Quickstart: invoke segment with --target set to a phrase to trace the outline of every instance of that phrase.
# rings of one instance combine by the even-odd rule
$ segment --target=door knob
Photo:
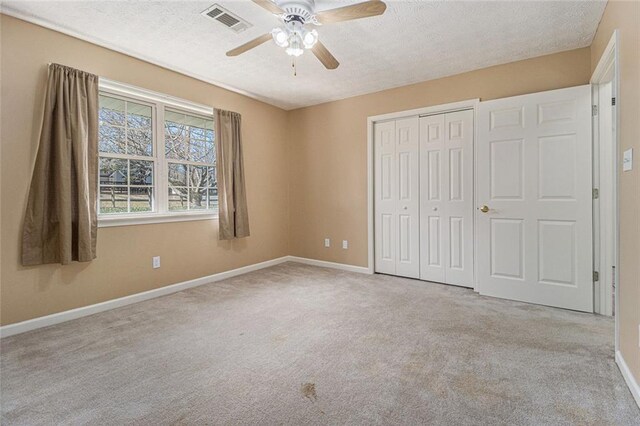
[[[487,205],[483,205],[480,209],[480,210],[482,213],[486,213],[490,210],[488,206]]]

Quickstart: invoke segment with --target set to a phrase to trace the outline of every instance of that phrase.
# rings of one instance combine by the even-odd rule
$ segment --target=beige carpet
[[[346,424],[551,425],[562,424],[639,425],[640,413],[614,362],[612,319],[478,296],[470,290],[381,275],[369,276],[289,263],[194,289],[2,340],[1,379],[2,424],[44,425],[63,424]]]

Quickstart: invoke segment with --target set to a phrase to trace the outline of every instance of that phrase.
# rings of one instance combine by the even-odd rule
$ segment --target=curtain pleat
[[[216,120],[217,182],[219,205],[219,240],[226,240],[246,237],[250,235],[245,185],[241,133],[241,115],[235,112],[216,110]]]
[[[35,166],[30,187],[22,238],[22,264],[26,266],[51,263],[67,264],[73,261],[87,262],[96,257],[97,218],[98,120],[98,76],[57,64],[50,64],[43,120]]]

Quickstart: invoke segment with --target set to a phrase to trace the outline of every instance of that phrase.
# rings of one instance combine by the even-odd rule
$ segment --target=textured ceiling
[[[382,16],[318,27],[320,38],[341,63],[337,70],[327,71],[309,51],[298,59],[298,76],[293,76],[290,58],[271,41],[235,58],[227,58],[224,52],[271,30],[279,20],[248,0],[212,0],[208,1],[6,1],[2,3],[3,12],[59,30],[175,70],[249,95],[286,109],[291,109],[382,90],[499,64],[590,45],[607,1],[435,1],[387,0],[388,9]],[[250,22],[254,26],[239,34],[200,14],[214,3],[218,3]],[[316,0],[317,11],[359,2],[355,0],[333,1]]]

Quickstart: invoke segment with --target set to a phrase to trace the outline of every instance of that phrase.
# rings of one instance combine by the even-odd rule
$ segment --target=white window
[[[164,122],[165,152],[168,168],[168,210],[174,211],[217,209],[217,193],[215,175],[215,154],[213,120],[183,113],[179,111],[166,109]]]
[[[216,157],[213,112],[211,108],[152,92],[113,82],[105,82],[101,79],[99,103],[99,226],[109,226],[182,220],[195,220],[213,218],[217,213]]]

